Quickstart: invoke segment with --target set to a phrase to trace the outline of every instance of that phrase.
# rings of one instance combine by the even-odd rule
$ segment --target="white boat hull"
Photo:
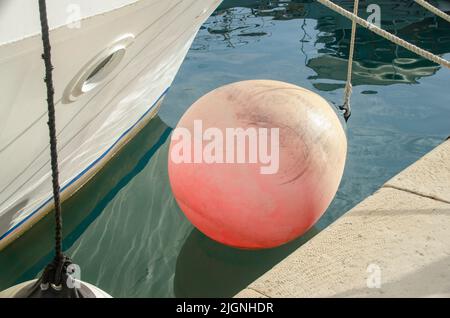
[[[217,0],[142,0],[138,1],[114,0],[115,6],[111,11],[82,16],[82,21],[60,26],[61,20],[52,29],[52,6],[60,6],[59,0],[48,0],[54,74],[60,179],[63,200],[68,197],[95,174],[121,146],[135,134],[156,112],[157,106],[168,90],[200,26],[221,2]],[[0,106],[0,250],[7,245],[51,210],[52,200],[50,162],[43,64],[41,59],[42,49],[40,37],[32,27],[16,34],[17,40],[0,36],[0,67],[0,85],[2,92]],[[27,10],[38,10],[36,2],[31,6],[27,3]],[[99,67],[104,59],[104,67]],[[82,4],[87,1],[77,1]]]

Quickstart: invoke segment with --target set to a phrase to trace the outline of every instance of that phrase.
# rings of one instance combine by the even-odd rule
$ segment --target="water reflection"
[[[104,212],[106,207],[117,195],[145,167],[156,152],[165,142],[171,130],[156,116],[124,149],[119,156],[113,157],[103,169],[95,175],[91,182],[78,191],[73,197],[63,203],[64,219],[64,237],[63,246],[64,250],[69,250],[74,244],[97,219]],[[52,258],[53,252],[53,215],[49,214],[10,246],[0,253],[0,266],[1,270],[0,283],[0,290],[23,281],[34,278]],[[84,262],[80,258],[74,261]],[[88,249],[91,254],[93,249]],[[116,220],[120,223],[124,220]]]
[[[354,70],[353,68],[353,85],[389,85],[397,83],[417,83],[420,78],[433,75],[439,70],[439,66],[411,52],[383,39],[367,30],[359,28],[357,33]],[[318,75],[309,78],[313,80],[323,79],[345,81],[350,39],[350,29],[338,28],[318,37],[318,43],[323,43],[324,47],[317,52],[322,54],[309,60],[307,66],[314,70]],[[385,23],[384,27],[407,41],[437,54],[450,52],[450,28],[444,24],[436,23],[434,18],[429,17],[410,24],[402,23],[400,27],[394,23],[390,24]],[[327,86],[315,83],[316,88],[327,90]],[[318,20],[318,28],[320,29],[323,21]]]
[[[225,1],[213,17],[206,23],[197,40],[195,49],[200,50],[218,49],[221,47],[234,48],[253,43],[271,35],[275,25],[273,21],[300,19],[298,36],[300,49],[306,56],[305,64],[317,74],[309,78],[317,89],[327,91],[343,88],[346,77],[351,25],[347,19],[334,13],[316,1],[245,1]],[[435,74],[441,67],[385,40],[364,28],[358,28],[356,43],[354,74],[353,81],[355,85],[389,85],[399,83],[417,83],[418,79]],[[438,18],[412,1],[373,0],[369,2],[360,0],[360,17],[367,18],[369,14],[366,9],[369,4],[378,4],[381,9],[381,27],[418,46],[437,54],[450,53],[450,25],[445,21]],[[304,50],[304,43],[313,41],[318,54],[308,57]],[[353,0],[334,1],[352,11]],[[309,35],[306,29],[307,24],[314,24],[315,35]]]

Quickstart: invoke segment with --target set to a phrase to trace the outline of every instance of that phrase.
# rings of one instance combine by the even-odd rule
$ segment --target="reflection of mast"
[[[304,49],[304,46],[305,42],[310,42],[306,40],[305,40],[307,36],[310,40],[311,39],[313,38],[307,33],[305,26],[306,26],[306,18],[303,18],[303,23],[302,21],[301,29],[302,29],[304,34],[302,39],[300,40],[301,44],[301,51],[305,57],[305,65],[307,65],[309,59],[307,54]]]
[[[222,6],[216,12],[213,19],[211,19],[205,23],[206,28],[202,29],[196,41],[197,45],[201,43],[201,49],[209,48],[209,44],[212,43],[216,44],[215,47],[221,42],[225,44],[225,46],[233,48],[247,44],[252,41],[258,41],[261,37],[269,35],[265,30],[266,26],[266,19],[258,14],[258,8],[252,8],[249,9],[240,7],[226,7]],[[229,1],[224,3],[230,5]],[[235,1],[237,6],[239,4]]]

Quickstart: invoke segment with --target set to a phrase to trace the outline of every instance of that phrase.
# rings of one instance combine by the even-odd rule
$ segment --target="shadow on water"
[[[92,180],[83,187],[72,197],[63,203],[64,235],[63,247],[65,251],[70,248],[93,222],[101,215],[107,205],[117,194],[123,188],[144,168],[155,153],[166,141],[171,131],[159,118],[155,116],[149,124],[114,157],[108,162],[106,166],[95,175]],[[2,270],[0,284],[0,290],[20,282],[34,278],[53,257],[53,214],[50,213],[0,254],[0,266]]]
[[[176,297],[189,298],[220,297],[232,297],[274,266],[283,259],[318,233],[318,229],[313,228],[299,239],[278,248],[258,251],[241,250],[228,247],[211,240],[196,229],[192,231],[183,246],[177,260],[174,281],[174,291]]]
[[[171,131],[157,116],[83,188],[63,204],[64,234],[63,246],[68,256],[81,266],[83,279],[95,284],[117,297],[129,296],[226,297],[233,296],[317,233],[318,229],[313,229],[299,239],[276,249],[260,251],[245,251],[226,247],[209,239],[189,224],[175,203],[168,187],[166,165],[168,138]],[[49,214],[0,254],[1,281],[0,290],[35,277],[53,257],[53,215]],[[136,200],[137,188],[142,193],[146,184],[150,190],[144,194],[146,199]],[[157,181],[148,184],[147,172]],[[158,182],[163,182],[164,186],[158,186]],[[161,153],[155,158],[157,152]]]

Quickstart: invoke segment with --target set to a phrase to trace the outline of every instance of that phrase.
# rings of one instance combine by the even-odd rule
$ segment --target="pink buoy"
[[[190,107],[180,121],[172,136],[169,154],[168,167],[171,186],[179,206],[193,225],[210,238],[227,245],[245,249],[259,249],[277,247],[302,235],[314,225],[327,209],[336,193],[344,171],[347,148],[346,136],[338,117],[328,102],[314,92],[294,85],[276,81],[255,80],[235,83],[217,89],[202,97]]]

